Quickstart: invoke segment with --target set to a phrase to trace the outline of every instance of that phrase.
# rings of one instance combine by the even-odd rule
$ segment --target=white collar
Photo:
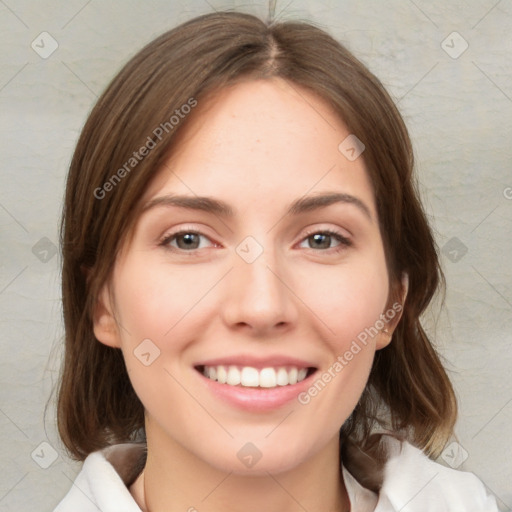
[[[382,486],[378,494],[364,488],[343,465],[342,472],[353,512],[471,512],[499,512],[494,498],[487,495],[484,487],[474,474],[454,470],[443,466],[429,459],[419,450],[408,443],[399,441],[391,436],[385,436],[388,456],[384,471],[384,478]],[[131,443],[115,445],[89,455],[85,461],[81,471],[67,495],[53,512],[96,512],[100,510],[104,512],[142,512],[128,489],[135,477],[134,469],[145,451],[145,445],[140,443]]]

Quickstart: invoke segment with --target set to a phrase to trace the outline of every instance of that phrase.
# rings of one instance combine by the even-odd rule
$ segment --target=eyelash
[[[330,254],[336,254],[352,246],[351,240],[335,230],[326,229],[324,230],[314,230],[307,232],[300,242],[302,243],[314,235],[318,234],[330,236],[340,243],[338,246],[326,249],[318,250],[321,252],[326,252]],[[181,235],[190,234],[201,236],[206,238],[211,241],[207,235],[205,235],[198,231],[191,229],[184,229],[164,236],[158,245],[174,252],[180,252],[193,257],[197,255],[198,249],[185,250],[173,247],[170,247],[169,243]],[[315,251],[314,247],[308,249]]]
[[[323,230],[312,230],[306,233],[304,237],[301,239],[301,243],[316,234],[320,234],[329,236],[333,238],[340,243],[336,247],[319,251],[322,252],[328,252],[337,253],[347,248],[352,246],[351,240],[346,237],[339,232],[334,230],[328,229]],[[313,247],[309,249],[314,250]]]

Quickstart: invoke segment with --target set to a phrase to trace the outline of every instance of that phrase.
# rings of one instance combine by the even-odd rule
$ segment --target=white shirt
[[[351,512],[498,512],[495,498],[487,494],[484,486],[473,473],[452,470],[431,460],[418,449],[405,442],[400,442],[390,436],[385,436],[389,455],[384,468],[384,476],[382,486],[378,494],[363,487],[359,483],[343,465],[342,472],[351,505]],[[84,462],[82,469],[69,492],[53,512],[138,512],[142,512],[127,487],[132,484],[135,461],[144,455],[145,446],[141,442],[115,445],[89,455]]]

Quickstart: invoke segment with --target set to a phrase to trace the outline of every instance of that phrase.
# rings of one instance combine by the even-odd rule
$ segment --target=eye
[[[191,251],[203,248],[208,245],[208,242],[212,245],[215,245],[209,238],[199,232],[187,230],[183,230],[178,232],[167,235],[164,238],[160,243],[160,245],[170,248],[174,250]],[[202,240],[208,241],[206,244],[201,244]]]
[[[334,249],[334,253],[352,245],[351,241],[340,233],[332,230],[323,230],[314,232],[308,233],[305,239],[301,242],[301,247],[305,242],[310,246],[305,248],[325,250]]]

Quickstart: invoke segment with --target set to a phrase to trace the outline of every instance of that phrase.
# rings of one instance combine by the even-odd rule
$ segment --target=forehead
[[[223,89],[207,99],[199,102],[192,117],[179,134],[172,152],[151,183],[143,198],[144,202],[164,193],[171,193],[229,198],[234,207],[254,204],[256,197],[260,208],[265,203],[275,201],[288,203],[302,196],[331,190],[360,197],[374,214],[375,210],[372,187],[367,174],[362,156],[351,162],[338,147],[351,133],[326,101],[310,91],[280,79],[245,81]]]

